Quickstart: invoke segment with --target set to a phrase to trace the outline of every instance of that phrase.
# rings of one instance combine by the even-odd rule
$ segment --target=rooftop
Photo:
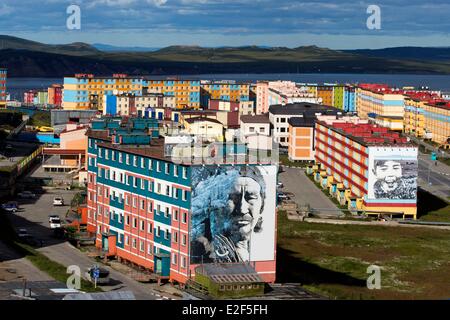
[[[388,128],[379,126],[374,124],[366,123],[339,122],[335,122],[328,124],[323,121],[318,121],[316,122],[344,136],[365,146],[383,146],[412,147],[413,145],[409,143],[407,138],[400,135],[400,133],[389,130]]]
[[[241,121],[245,123],[261,123],[270,124],[270,120],[269,119],[268,114],[263,114],[259,115],[242,115],[240,118]]]
[[[302,103],[297,103],[282,105],[273,105],[269,107],[269,113],[277,115],[300,115],[321,113],[322,114],[330,114],[330,115],[342,113],[343,111],[337,108],[330,106],[311,103],[301,102]]]
[[[193,118],[189,118],[185,119],[186,122],[191,124],[192,123],[198,122],[202,122],[204,121],[213,123],[222,124],[221,122],[215,119],[204,117],[191,117]]]
[[[203,264],[196,267],[196,272],[200,273],[209,277],[216,283],[262,283],[263,281],[256,271],[249,264],[243,263],[223,263],[219,264]]]
[[[311,117],[307,116],[308,117],[293,117],[288,120],[288,122],[291,126],[296,127],[314,127],[314,126],[316,119],[315,117]]]

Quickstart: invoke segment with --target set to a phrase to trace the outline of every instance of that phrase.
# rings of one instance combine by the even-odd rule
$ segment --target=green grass
[[[444,222],[449,222],[450,224],[450,204],[445,207],[441,209],[434,211],[430,212],[427,214],[421,217],[420,220],[425,221]]]
[[[301,168],[305,168],[311,163],[308,161],[290,161],[288,155],[279,155],[279,160],[282,165]]]
[[[36,126],[45,126],[50,127],[51,125],[51,117],[50,112],[38,111],[32,117],[29,122],[29,125]]]
[[[67,269],[66,267],[52,260],[32,247],[28,245],[18,242],[15,232],[10,222],[4,214],[0,213],[0,239],[12,249],[26,258],[35,266],[40,270],[46,273],[51,277],[58,281],[65,283],[70,275],[66,273]],[[102,292],[101,288],[94,288],[93,284],[81,278],[81,290],[87,292]]]
[[[66,267],[50,259],[43,254],[32,248],[31,246],[19,243],[16,242],[14,248],[18,251],[24,255],[32,264],[42,271],[43,271],[56,280],[61,282],[65,284],[69,276]],[[103,291],[99,287],[95,288],[93,284],[87,280],[81,279],[81,291],[90,292],[99,292]]]
[[[334,299],[449,299],[448,283],[442,280],[450,273],[450,231],[425,228],[416,228],[325,224],[289,221],[284,212],[279,212],[278,219],[277,278],[277,282],[299,282],[307,289]],[[368,265],[378,265],[381,269],[381,290],[369,290],[366,286]]]

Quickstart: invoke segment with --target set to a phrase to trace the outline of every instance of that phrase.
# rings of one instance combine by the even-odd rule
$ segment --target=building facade
[[[157,93],[162,94],[165,96],[171,96],[175,97],[176,108],[182,109],[189,108],[200,108],[200,80],[180,80],[176,79],[164,80],[152,80],[150,79],[145,82],[147,93]]]
[[[159,137],[157,121],[148,119],[130,119],[126,124],[120,119],[94,120],[88,134],[88,230],[96,234],[96,245],[106,253],[137,264],[171,281],[184,283],[195,277],[195,268],[203,264],[227,262],[234,263],[249,262],[265,282],[274,282],[276,267],[275,251],[276,245],[276,165],[261,164],[207,165],[176,161],[167,151],[172,149],[164,144],[164,139]],[[246,199],[234,193],[242,183],[252,186],[252,191],[259,200],[251,204],[240,203]],[[243,224],[232,218],[246,213],[235,211],[246,207],[256,219]],[[231,250],[224,241],[229,238],[237,249]],[[232,207],[229,199],[237,201]],[[235,225],[237,229],[225,227]]]
[[[378,215],[386,213],[416,219],[417,210],[418,148],[408,143],[406,137],[401,137],[399,133],[391,131],[384,127],[366,123],[329,123],[318,121],[316,125],[316,151],[315,156],[318,167],[316,171],[316,181],[320,181],[322,187],[329,189],[331,194],[337,197],[341,204],[347,204],[350,211],[355,212],[364,212],[369,215]]]
[[[244,101],[250,101],[250,83],[241,83],[233,81],[207,81],[203,80],[205,81],[201,81],[201,105],[206,108],[209,104],[209,100],[219,100],[237,102]]]
[[[62,106],[63,86],[58,84],[54,84],[48,88],[48,97],[47,104],[58,108]]]
[[[129,77],[124,74],[116,74],[111,77],[96,77],[91,74],[78,74],[73,77],[64,77],[63,100],[62,107],[66,110],[98,110],[103,113],[106,99],[103,96],[112,96],[124,93],[130,93],[136,95],[142,95],[144,84],[144,79],[141,77]]]
[[[0,68],[0,108],[6,108],[7,95],[6,91],[7,75],[7,69],[4,68]]]

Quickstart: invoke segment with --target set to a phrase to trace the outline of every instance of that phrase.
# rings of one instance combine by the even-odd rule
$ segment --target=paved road
[[[65,266],[76,265],[80,267],[83,276],[87,268],[97,262],[83,253],[71,245],[67,242],[53,238],[52,233],[48,226],[48,214],[58,214],[63,218],[69,208],[68,206],[62,207],[53,207],[52,201],[55,196],[63,196],[66,204],[70,202],[76,191],[57,190],[52,190],[38,195],[37,199],[31,200],[19,201],[21,210],[15,214],[9,215],[15,228],[26,227],[29,233],[38,239],[43,240],[43,247],[38,249],[52,260]],[[138,300],[156,300],[160,298],[159,293],[151,289],[148,284],[142,284],[110,268],[106,267],[110,272],[110,276],[113,286],[101,286],[105,291],[120,290],[129,290],[133,292]]]
[[[284,191],[290,192],[294,194],[293,200],[300,206],[303,206],[309,204],[312,209],[318,210],[320,214],[333,215],[340,215],[342,213],[330,199],[308,178],[303,170],[294,168],[290,168],[284,167],[285,171],[279,174],[279,179],[284,185]]]
[[[418,184],[424,189],[444,199],[449,199],[450,195],[450,168],[446,165],[438,161],[436,166],[435,162],[430,160],[429,155],[419,154],[418,175],[419,175]]]

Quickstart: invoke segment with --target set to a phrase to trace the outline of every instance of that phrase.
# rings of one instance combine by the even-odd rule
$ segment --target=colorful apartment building
[[[354,113],[356,112],[356,87],[348,85],[345,87],[344,96],[344,110],[345,112]]]
[[[203,80],[201,83],[201,105],[206,108],[209,104],[209,100],[220,100],[236,102],[245,101],[250,101],[250,83],[240,83],[233,81],[210,81]]]
[[[23,102],[26,104],[37,104],[37,91],[35,90],[29,90],[23,93]]]
[[[328,189],[331,195],[335,196],[342,205],[348,205],[348,209],[352,212],[378,216],[384,214],[412,218],[416,219],[417,207],[418,148],[407,142],[407,138],[403,137],[398,133],[374,124],[349,122],[340,123],[317,121],[316,126],[315,143],[316,151],[315,155],[316,167],[310,167],[308,171],[313,174],[316,181],[320,183],[321,187]]]
[[[361,122],[357,116],[351,116],[332,114],[319,114],[307,113],[300,117],[293,117],[288,120],[289,126],[288,153],[289,160],[294,161],[313,161],[315,158],[315,125],[316,121],[337,122]]]
[[[102,114],[112,115],[137,116],[141,117],[150,112],[150,113],[155,111],[155,109],[161,109],[176,110],[176,98],[173,96],[169,96],[158,93],[148,93],[138,96],[131,94],[122,94],[115,96],[106,96],[105,99],[106,99],[105,103],[106,107]],[[162,116],[160,120],[164,120]]]
[[[7,73],[7,69],[3,68],[0,68],[0,108],[6,108],[7,93],[6,93]]]
[[[414,95],[409,95],[405,100],[404,129],[406,133],[414,135],[420,138],[428,139],[446,148],[450,148],[450,103],[433,94],[422,93]]]
[[[105,106],[105,100],[104,96],[111,96],[126,93],[130,93],[136,95],[142,95],[144,84],[144,79],[141,77],[129,77],[124,74],[116,74],[111,77],[96,77],[91,74],[77,74],[73,77],[64,77],[63,101],[62,106],[64,110],[98,110],[102,112]]]
[[[200,80],[180,80],[176,79],[164,80],[152,80],[150,79],[145,81],[147,93],[157,93],[162,94],[165,96],[171,96],[175,97],[176,108],[182,109],[189,108],[200,108],[201,99],[200,96]]]
[[[294,103],[296,104],[278,105],[273,105],[269,107],[269,118],[273,127],[272,134],[275,142],[280,144],[280,146],[288,148],[289,146],[289,119],[295,117],[316,119],[318,115],[327,115],[336,116],[342,114],[342,110],[329,106],[307,103]]]
[[[48,88],[48,98],[47,102],[49,106],[50,105],[58,108],[62,106],[63,86],[58,84],[54,84]]]
[[[382,84],[360,84],[356,90],[356,110],[360,118],[365,119],[371,118],[378,124],[386,127],[392,130],[399,131],[403,131],[404,101],[406,91],[398,89],[394,89]]]
[[[115,118],[94,120],[88,133],[88,212],[87,225],[90,232],[95,233],[96,245],[107,255],[134,263],[170,281],[184,284],[195,277],[195,268],[200,265],[215,263],[246,263],[256,271],[265,282],[274,282],[276,269],[276,186],[277,166],[269,163],[223,163],[219,165],[193,162],[191,156],[185,159],[173,157],[172,152],[178,145],[170,145],[159,135],[158,121],[151,119],[131,119],[127,121]],[[243,185],[247,186],[248,196],[257,201],[247,201],[247,195],[240,194]]]
[[[318,86],[317,87],[317,97],[321,99],[322,100],[322,104],[330,106],[333,106],[334,102],[334,86],[326,85],[320,85]]]

